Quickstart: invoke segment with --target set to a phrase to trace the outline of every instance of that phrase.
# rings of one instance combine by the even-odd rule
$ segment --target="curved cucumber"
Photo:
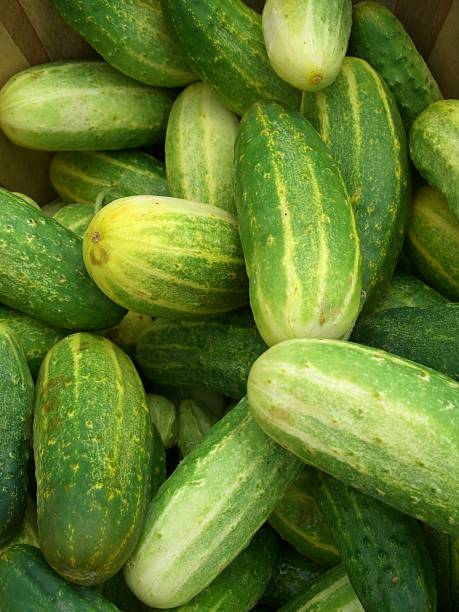
[[[20,192],[12,192],[13,194],[17,196],[24,201],[34,207],[40,209],[40,206],[31,198],[25,194],[24,194]]]
[[[84,235],[88,226],[94,215],[95,211],[94,205],[77,203],[70,203],[59,209],[53,217],[57,221],[62,225],[70,230],[77,235],[82,238]]]
[[[195,400],[191,399],[185,399],[180,403],[178,411],[178,431],[177,444],[183,458],[196,448],[204,437],[217,421],[216,417],[207,411],[204,406]]]
[[[112,328],[97,333],[102,335],[116,344],[127,354],[134,359],[136,344],[145,331],[152,325],[152,317],[132,311],[128,311],[127,313],[118,325]]]
[[[150,394],[146,394],[147,402],[150,412],[151,419],[161,438],[162,443],[165,449],[173,447],[177,442],[178,425],[177,420],[177,411],[175,405],[168,399],[160,395]]]
[[[55,213],[57,213],[61,208],[67,204],[67,202],[60,199],[61,198],[57,198],[48,203],[41,207],[41,209],[42,213],[50,217],[53,217]]]
[[[424,308],[438,306],[446,303],[448,300],[439,293],[412,275],[401,272],[396,272],[393,276],[387,289],[371,310],[371,314],[388,310],[395,308]]]
[[[27,544],[39,548],[39,543],[36,506],[34,501],[29,495],[27,498],[23,519],[19,529],[14,536],[1,546],[0,544],[0,553],[4,550],[11,546],[19,544]]]

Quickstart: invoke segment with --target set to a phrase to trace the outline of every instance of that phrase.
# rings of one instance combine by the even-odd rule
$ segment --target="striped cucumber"
[[[459,538],[455,538],[439,532],[429,527],[426,531],[426,541],[433,561],[437,580],[438,600],[438,609],[444,612],[456,612],[459,608]]]
[[[167,178],[171,193],[175,197],[214,205],[236,214],[233,190],[233,177],[234,145],[238,130],[239,121],[237,116],[225,107],[220,99],[209,86],[203,83],[195,83],[186,88],[174,102],[168,122],[165,147],[166,157]]]
[[[69,203],[57,211],[52,217],[62,225],[70,230],[77,235],[82,238],[84,235],[88,226],[94,215],[95,211],[94,205],[90,204],[74,203]]]
[[[412,307],[421,308],[439,306],[448,302],[442,295],[412,275],[401,272],[396,272],[393,276],[388,287],[385,292],[376,303],[370,313],[373,314],[394,308],[408,308]]]
[[[168,399],[160,395],[152,394],[147,394],[147,402],[149,409],[151,419],[161,438],[162,443],[165,449],[173,447],[177,442],[178,425],[177,420],[177,411],[175,405]]]
[[[430,185],[440,191],[444,196],[450,210],[459,222],[459,100],[442,100],[432,105],[420,115],[413,124],[410,133],[410,156],[417,169]]]
[[[56,213],[64,206],[68,203],[58,198],[55,199],[41,207],[41,211],[48,216],[53,217],[55,213]]]
[[[350,40],[350,54],[361,58],[369,62],[385,81],[393,93],[400,110],[405,126],[409,128],[418,115],[424,111],[431,104],[442,98],[442,94],[429,68],[402,24],[389,9],[378,2],[366,1],[355,5],[353,12],[353,25]]]
[[[263,10],[262,23],[265,44],[270,62],[276,73],[284,80],[300,90],[307,91],[314,91],[325,88],[332,84],[340,71],[347,47],[352,25],[352,0],[329,0],[325,3],[321,0],[267,0]]]
[[[40,207],[33,199],[26,195],[20,192],[12,192],[12,193],[20,198],[27,203],[36,208],[40,208]]]
[[[198,317],[226,312],[245,304],[247,300],[247,281],[244,262],[239,239],[237,219],[229,213],[214,206],[166,197],[136,196],[120,199],[106,206],[95,215],[83,240],[83,257],[89,274],[102,291],[115,302],[137,312],[157,317]]]
[[[366,296],[366,306],[370,306],[392,276],[402,245],[408,219],[410,200],[410,172],[405,131],[394,99],[383,80],[369,64],[357,58],[347,57],[344,61],[342,70],[335,82],[324,90],[316,93],[304,93],[302,103],[302,112],[317,130],[335,158],[343,175],[355,214],[362,252],[362,288]]]
[[[152,437],[149,413],[141,381],[129,358],[114,344],[98,336],[80,333],[69,336],[53,347],[42,363],[37,383],[34,425],[34,448],[37,484],[37,508],[41,550],[53,569],[70,581],[89,585],[98,584],[114,575],[123,565],[136,544],[141,532],[150,495],[152,459]]]
[[[117,326],[97,333],[109,339],[116,344],[127,354],[134,359],[136,344],[143,334],[152,324],[152,317],[132,311],[128,312]]]
[[[53,155],[50,166],[50,179],[55,190],[66,201],[87,204],[93,204],[97,201],[106,204],[118,198],[134,195],[170,195],[166,179],[165,166],[153,157],[143,152],[135,150],[121,150],[119,151],[81,151],[59,152]]]
[[[26,69],[10,78],[0,91],[0,127],[12,142],[23,147],[47,151],[119,149],[151,144],[161,141],[165,133],[168,115],[172,105],[172,96],[165,90],[146,86],[120,73],[106,63],[97,61],[59,61]]]
[[[259,425],[281,445],[316,467],[399,510],[452,535],[459,535],[459,467],[458,463],[459,417],[459,383],[437,372],[382,351],[351,343],[327,340],[302,339],[285,342],[271,348],[256,361],[251,370],[248,381],[248,396],[252,413]]]
[[[64,19],[82,36],[87,40],[106,61],[119,71],[143,83],[160,87],[179,87],[196,80],[179,45],[174,42],[165,26],[159,0],[80,0],[69,2],[65,0],[52,0],[53,5]]]
[[[215,424],[217,420],[215,416],[208,412],[204,406],[195,400],[191,399],[184,399],[180,404],[178,410],[178,429],[177,444],[183,458],[198,446],[202,439]]]
[[[434,288],[453,301],[459,301],[459,220],[453,215],[441,193],[428,186],[423,186],[416,191],[412,208],[412,213],[407,234],[407,251],[415,266]]]
[[[266,51],[262,31],[261,16],[247,6],[240,0],[202,0],[198,3],[193,0],[161,0],[165,20],[171,32],[180,43],[194,72],[216,92],[230,109],[241,115],[256,101],[267,98],[281,101],[294,108],[299,108],[300,100],[300,93],[278,77],[271,67]]]
[[[218,423],[195,450],[182,461],[160,490],[150,507],[141,539],[136,550],[125,567],[125,575],[128,585],[138,598],[151,606],[172,607],[186,604],[212,582],[237,556],[246,546],[260,526],[264,523],[289,485],[299,473],[301,462],[276,444],[264,434],[249,415],[248,403],[245,398]]]
[[[242,119],[235,150],[235,193],[241,239],[249,278],[250,302],[259,332],[268,346],[289,338],[302,337],[340,338],[348,333],[357,316],[360,304],[361,266],[359,242],[355,219],[339,169],[325,145],[309,122],[296,112],[288,110],[275,102],[265,101],[254,104]]]

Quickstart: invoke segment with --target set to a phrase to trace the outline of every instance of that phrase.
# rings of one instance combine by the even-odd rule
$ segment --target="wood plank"
[[[428,63],[433,73],[437,79],[445,97],[459,99],[459,76],[458,61],[459,39],[459,0],[454,0],[451,6],[449,13],[437,38],[436,42],[428,59]]]
[[[453,0],[431,0],[427,1],[411,0],[397,0],[395,8],[395,13],[405,26],[420,52],[424,57],[428,57],[433,48],[438,35],[442,28],[445,20],[451,7]]]
[[[30,64],[37,64],[49,62],[49,57],[40,39],[23,9],[16,0],[1,0],[1,22],[12,38],[21,52],[27,59]]]

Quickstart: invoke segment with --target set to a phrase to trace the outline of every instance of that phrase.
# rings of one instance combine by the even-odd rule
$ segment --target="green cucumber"
[[[339,553],[332,539],[330,530],[319,509],[317,492],[319,488],[319,482],[316,470],[306,465],[301,473],[288,489],[270,517],[269,522],[284,540],[288,542],[301,554],[327,569],[339,563]]]
[[[102,596],[117,607],[120,610],[124,612],[151,612],[152,609],[144,604],[134,596],[134,595],[129,589],[124,579],[122,570],[107,581],[97,587],[97,589]]]
[[[177,411],[175,405],[168,399],[160,395],[151,394],[147,394],[147,402],[150,412],[150,416],[153,423],[160,435],[164,449],[172,448],[177,442],[178,425],[177,420]]]
[[[0,188],[0,249],[2,265],[2,271],[0,275],[0,301],[5,304],[28,315],[60,328],[77,329],[97,329],[118,323],[124,312],[122,308],[112,302],[100,291],[87,274],[83,263],[81,239],[69,230],[31,206],[26,205],[18,198],[6,190]]]
[[[53,217],[55,213],[59,211],[61,208],[67,204],[67,202],[58,198],[54,200],[53,200],[42,207],[41,208],[42,213],[46,214],[48,216]]]
[[[372,314],[358,322],[351,337],[352,341],[369,346],[381,349],[434,369],[452,378],[459,379],[459,304],[446,304],[438,306],[432,306],[425,308],[397,308]]]
[[[62,611],[69,612],[115,612],[119,609],[108,602],[96,590],[70,584],[60,577],[49,567],[38,548],[25,544],[19,544],[10,547],[0,554],[0,593],[1,609],[7,612],[23,612],[27,611],[40,612]]]
[[[153,423],[152,426],[153,447],[152,460],[151,483],[150,495],[152,500],[166,479],[166,452],[159,432]]]
[[[323,472],[319,473],[321,509],[332,530],[334,540],[340,552],[341,559],[350,581],[366,612],[398,612],[410,610],[420,612],[434,612],[436,608],[436,587],[432,564],[420,526],[416,520],[397,511],[383,503],[347,486]]]
[[[12,142],[23,147],[47,151],[119,149],[153,144],[160,141],[164,136],[169,112],[172,105],[172,97],[167,91],[143,85],[120,73],[102,61],[59,61],[29,68],[12,76],[0,91],[0,127]]]
[[[197,202],[208,203],[224,209],[231,213],[236,214],[234,199],[233,178],[234,144],[237,136],[239,121],[237,116],[225,107],[221,100],[208,85],[200,82],[192,84],[183,91],[174,102],[168,122],[165,146],[167,178],[171,193],[175,197]]]
[[[36,506],[34,501],[29,495],[27,498],[24,515],[19,529],[13,537],[7,541],[4,545],[0,545],[0,553],[8,547],[18,544],[27,544],[39,548],[39,542]]]
[[[116,326],[98,333],[109,339],[120,347],[126,353],[134,359],[136,344],[145,331],[152,325],[152,317],[129,310],[120,323]]]
[[[359,311],[361,278],[360,271],[361,260],[356,222],[341,174],[335,161],[311,124],[299,114],[270,100],[254,104],[242,119],[235,150],[235,194],[241,240],[249,278],[250,303],[260,335],[268,345],[296,337],[320,337],[341,338],[350,331]]]
[[[422,308],[438,306],[444,304],[448,301],[439,293],[412,275],[401,272],[396,272],[393,276],[388,287],[385,292],[377,302],[371,311],[372,314],[395,308]]]
[[[383,351],[351,343],[327,340],[302,339],[285,342],[271,348],[256,361],[251,370],[248,381],[248,396],[252,413],[258,424],[279,444],[314,466],[401,511],[452,535],[459,535],[459,471],[458,467],[459,413],[459,383],[435,371]]]
[[[195,400],[191,399],[183,399],[179,406],[178,413],[178,430],[177,443],[182,457],[186,456],[196,448],[204,437],[217,421],[216,417],[207,411],[204,406]]]
[[[100,583],[114,575],[126,561],[140,536],[150,495],[153,444],[149,414],[141,381],[129,358],[111,342],[98,336],[80,333],[69,336],[54,346],[43,361],[37,382],[34,424],[34,448],[37,484],[37,502],[40,548],[53,569],[72,582],[90,585]]]
[[[143,83],[160,87],[179,87],[196,80],[181,49],[171,38],[165,26],[159,0],[124,0],[120,3],[109,0],[79,0],[75,3],[64,0],[52,0],[52,3],[59,13],[108,63],[121,72]]]
[[[442,612],[456,612],[459,608],[459,538],[455,538],[439,532],[431,528],[427,528],[426,533],[426,541],[433,561],[437,580],[438,600],[438,609]]]
[[[424,111],[431,104],[442,98],[442,94],[429,68],[402,24],[389,9],[378,2],[366,1],[355,5],[353,12],[353,24],[349,48],[350,54],[361,58],[369,62],[382,77],[393,93],[400,110],[405,126],[409,128],[418,115]]]
[[[55,190],[66,201],[87,204],[93,204],[97,201],[106,204],[118,198],[134,195],[169,195],[165,166],[153,157],[143,152],[135,150],[120,150],[118,151],[81,151],[59,152],[53,155],[50,166],[50,179]]]
[[[451,212],[459,222],[459,100],[442,100],[433,104],[416,119],[410,131],[410,156],[417,169],[430,185],[440,191],[444,196]]]
[[[262,31],[261,16],[247,6],[240,0],[202,0],[198,3],[193,0],[161,0],[165,20],[171,32],[181,45],[194,72],[205,82],[209,84],[231,110],[241,115],[256,101],[267,98],[281,101],[294,108],[299,108],[301,94],[277,76],[270,65],[266,51]]]
[[[301,462],[276,444],[264,434],[249,415],[248,402],[244,399],[217,423],[197,448],[182,461],[160,490],[150,507],[145,524],[144,531],[137,548],[125,567],[125,577],[129,586],[136,596],[150,606],[171,607],[182,605],[188,602],[210,584],[237,556],[247,545],[255,533],[266,520],[287,488],[299,473]]]
[[[321,0],[267,0],[263,10],[262,23],[265,44],[272,67],[281,78],[302,91],[314,91],[328,87],[336,78],[340,70],[345,56],[352,25],[352,0],[329,0],[325,3]]]
[[[24,201],[32,206],[33,206],[36,208],[40,208],[40,207],[33,199],[26,195],[20,192],[12,192],[13,194],[17,196]]]
[[[268,348],[259,335],[250,312],[246,311],[238,311],[217,319],[193,322],[156,320],[137,343],[136,362],[141,372],[153,382],[167,385],[190,386],[202,384],[235,399],[241,399],[245,394],[249,370],[255,359]]]
[[[240,245],[237,219],[228,212],[210,205],[172,198],[148,196],[133,197],[116,200],[102,208],[91,221],[83,242],[83,256],[87,270],[99,288],[115,302],[137,312],[154,316],[170,318],[197,317],[222,313],[242,306],[247,300],[247,280],[244,261]]]
[[[410,201],[410,174],[406,135],[395,101],[383,80],[367,62],[348,56],[344,61],[342,70],[335,82],[324,90],[316,93],[304,93],[302,103],[302,112],[317,130],[337,162],[343,175],[355,214],[362,252],[362,289],[365,293],[368,308],[388,282],[394,270],[403,243],[408,217]]]
[[[0,324],[0,545],[12,537],[19,528],[25,511],[28,481],[27,469],[31,444],[34,389],[33,381],[27,363],[25,355],[14,333],[6,326]]]
[[[57,211],[53,216],[54,219],[77,235],[82,238],[84,235],[88,226],[94,215],[95,211],[94,205],[90,204],[74,203],[69,203]]]
[[[459,301],[459,220],[452,213],[440,192],[435,190],[428,186],[423,186],[416,191],[413,203],[411,219],[408,227],[407,238],[407,250],[410,258],[420,272],[434,288],[453,301]]]

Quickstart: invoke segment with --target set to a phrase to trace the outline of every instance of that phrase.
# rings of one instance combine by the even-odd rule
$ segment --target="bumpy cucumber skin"
[[[164,449],[172,448],[177,442],[178,425],[177,420],[177,411],[175,406],[172,401],[160,395],[152,394],[147,394],[147,403],[150,411],[150,415],[152,422],[160,435]]]
[[[300,104],[300,93],[278,77],[270,65],[265,46],[262,31],[261,16],[247,6],[240,0],[203,0],[198,3],[193,0],[161,0],[165,21],[171,32],[180,43],[194,72],[205,82],[209,84],[231,110],[241,115],[255,102],[264,99],[273,99],[283,102],[289,106],[298,109]]]
[[[0,276],[0,301],[5,304],[28,315],[60,328],[77,329],[97,329],[118,323],[124,312],[122,308],[112,302],[100,291],[87,274],[83,263],[81,239],[52,219],[22,201],[4,189],[0,189],[0,233],[3,237],[0,241],[0,255],[2,263],[2,270]]]
[[[0,91],[0,126],[11,141],[23,147],[48,151],[80,151],[130,148],[160,142],[165,134],[167,120],[172,104],[172,95],[165,90],[146,86],[120,73],[104,62],[92,61],[59,61],[30,68],[11,77]]]
[[[369,308],[387,284],[394,270],[403,242],[408,220],[411,191],[410,174],[406,134],[394,99],[383,80],[371,66],[363,60],[347,56],[340,73],[333,85],[316,94],[304,93],[302,103],[302,112],[318,131],[337,162],[343,175],[354,211],[359,234],[362,256],[362,288],[366,298],[365,309]]]
[[[267,348],[257,330],[252,317],[248,311],[236,311],[218,319],[192,322],[157,320],[152,325],[138,341],[136,353],[136,362],[141,372],[155,383],[179,386],[194,386],[201,384],[235,399],[241,399],[246,393],[248,372],[253,363]]]
[[[188,84],[197,78],[192,72],[180,47],[171,38],[165,26],[159,0],[124,0],[118,3],[111,0],[51,0],[54,6],[65,20],[82,36],[87,40],[106,61],[119,71],[140,82],[159,87],[176,87]]]
[[[40,546],[49,564],[59,573],[72,582],[91,585],[100,583],[114,575],[122,566],[131,553],[139,538],[150,497],[153,446],[150,418],[141,381],[129,358],[111,342],[98,336],[80,333],[69,336],[53,347],[42,364],[37,382],[34,424],[34,448],[37,484],[37,503]]]
[[[186,399],[181,401],[178,410],[178,431],[177,444],[183,458],[196,448],[204,437],[217,421],[216,417],[207,411],[204,406],[195,400],[191,399]]]
[[[445,304],[448,300],[439,293],[412,275],[397,271],[393,276],[387,289],[371,310],[371,314],[397,308],[424,308],[438,306]]]
[[[89,204],[73,203],[69,203],[56,212],[54,219],[77,235],[82,238],[84,235],[88,226],[94,215],[95,210],[93,205]]]
[[[439,532],[431,528],[426,528],[426,540],[433,562],[436,573],[438,594],[438,609],[444,612],[457,612],[459,605],[459,538],[455,538]]]
[[[284,342],[268,350],[253,364],[248,381],[248,396],[252,414],[263,430],[281,445],[316,467],[401,511],[452,535],[459,535],[459,478],[457,444],[459,433],[459,383],[433,370],[376,349],[340,341],[303,339]]]
[[[105,204],[122,197],[151,194],[168,196],[169,192],[166,176],[165,166],[153,157],[143,152],[135,150],[120,150],[118,151],[69,151],[59,152],[53,155],[50,166],[50,179],[55,190],[66,201],[87,204],[94,204],[99,200]]]
[[[184,90],[174,102],[168,122],[165,147],[166,157],[167,178],[171,193],[175,197],[198,202],[208,203],[224,209],[231,213],[236,214],[234,199],[233,175],[234,145],[238,130],[239,120],[237,116],[225,107],[220,99],[207,84],[200,82],[191,85]]]
[[[235,194],[241,239],[249,280],[250,303],[259,332],[268,345],[296,337],[343,338],[353,324],[360,308],[361,264],[359,241],[355,219],[341,174],[335,161],[319,136],[308,121],[298,113],[271,101],[263,101],[253,105],[242,119],[235,150]]]
[[[436,188],[443,194],[452,213],[459,222],[459,100],[442,100],[433,104],[419,116],[413,124],[410,133],[410,153],[412,161],[420,173],[432,187]]]
[[[14,333],[6,326],[0,324],[0,544],[4,543],[19,529],[26,505],[28,478],[27,470],[32,434],[32,421],[34,390],[33,382],[24,353]]]
[[[334,540],[340,552],[341,558],[352,585],[366,612],[398,612],[405,610],[432,612],[436,610],[436,587],[432,564],[419,524],[416,520],[401,513],[381,502],[343,484],[325,473],[319,473],[321,510],[332,530]]]
[[[245,547],[259,528],[266,520],[285,491],[298,474],[302,466],[300,461],[282,449],[264,434],[249,415],[248,402],[244,399],[215,425],[198,447],[182,461],[160,490],[150,507],[141,539],[134,553],[125,567],[125,577],[128,585],[138,598],[151,606],[172,607],[187,603],[207,586],[230,564]]]
[[[423,186],[417,190],[414,197],[410,222],[408,227],[406,247],[410,258],[418,270],[434,288],[453,301],[459,301],[459,220],[452,213],[440,192],[428,186]]]
[[[394,95],[406,128],[409,129],[416,117],[432,104],[443,97],[438,85],[426,63],[401,23],[390,10],[378,2],[367,1],[354,5],[353,16],[353,25],[351,33],[349,48],[349,54],[359,57],[369,62],[385,81]]]
[[[330,530],[319,509],[317,495],[319,488],[318,471],[314,468],[305,466],[299,476],[288,489],[268,520],[282,538],[291,544],[301,554],[311,559],[322,567],[327,569],[339,563],[339,553],[332,539]]]

